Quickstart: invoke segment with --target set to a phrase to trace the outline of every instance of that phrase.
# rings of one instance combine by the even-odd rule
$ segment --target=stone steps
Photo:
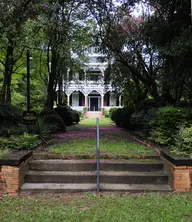
[[[37,183],[94,183],[96,180],[96,172],[92,171],[71,172],[65,171],[66,172],[50,171],[29,171],[26,176],[26,182]],[[166,184],[168,181],[168,177],[162,172],[132,172],[112,171],[101,171],[100,174],[100,182],[103,183],[135,184]]]
[[[92,171],[96,170],[96,161],[94,160],[59,160],[55,159],[53,160],[34,160],[29,163],[29,167],[31,170],[42,171]],[[100,163],[100,170],[107,171],[121,171],[119,170],[125,171],[123,170],[130,171],[136,171],[145,172],[158,171],[163,170],[164,165],[162,161],[148,162],[143,162],[128,160],[101,160]]]
[[[67,183],[25,183],[22,187],[22,193],[28,192],[33,193],[62,193],[81,192],[85,192],[96,191],[96,185],[95,183],[91,184],[85,184],[73,183],[75,184]],[[135,192],[170,192],[171,188],[167,185],[163,185],[145,184],[139,185],[141,184],[100,184],[100,191],[114,191]]]
[[[100,118],[104,118],[104,117],[101,111],[87,111],[86,116],[86,118],[98,118],[96,117]]]
[[[90,160],[55,160],[48,159],[50,160],[32,160],[29,165],[29,170],[25,178],[25,184],[21,188],[21,192],[71,192],[92,191],[96,191],[96,160]],[[160,160],[154,161],[148,161],[116,160],[101,160],[100,167],[100,187],[101,191],[126,191],[130,192],[151,191],[170,191],[170,187],[168,185],[168,176],[163,171],[163,164]]]

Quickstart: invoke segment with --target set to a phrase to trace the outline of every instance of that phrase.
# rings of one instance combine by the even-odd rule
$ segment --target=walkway
[[[113,123],[108,119],[102,118],[104,119],[100,119],[100,148],[101,154],[104,153],[110,155],[118,155],[141,156],[158,155],[155,149],[147,146],[147,144],[139,140],[123,129],[119,128]],[[68,131],[66,133],[58,134],[53,134],[54,140],[54,145],[47,148],[47,151],[52,153],[69,155],[72,154],[91,154],[95,153],[96,133],[96,119],[86,119],[81,121],[78,125],[74,125],[67,128]]]

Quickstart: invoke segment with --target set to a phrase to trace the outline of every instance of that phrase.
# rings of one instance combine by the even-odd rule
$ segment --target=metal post
[[[99,141],[100,137],[99,139],[99,118],[97,118],[96,121],[96,150],[97,166],[97,193],[99,193],[100,189],[100,154]]]
[[[31,51],[27,50],[27,111],[30,111],[30,52]]]

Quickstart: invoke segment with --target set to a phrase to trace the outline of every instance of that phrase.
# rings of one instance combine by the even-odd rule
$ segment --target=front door
[[[90,98],[90,111],[98,111],[98,98]]]

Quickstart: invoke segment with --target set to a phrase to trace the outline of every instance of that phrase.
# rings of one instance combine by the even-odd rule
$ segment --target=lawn
[[[89,193],[79,195],[50,195],[13,198],[4,197],[0,202],[0,222],[31,222],[35,221],[40,222],[45,222],[52,221],[57,222],[62,221],[81,222],[118,222],[177,222],[192,221],[192,193],[180,194],[173,193],[169,194],[158,194],[152,193],[136,195],[116,194],[103,194],[103,196],[99,196]]]
[[[89,118],[81,120],[79,124],[82,126],[89,127],[96,127],[96,118]],[[107,127],[112,125],[110,124],[114,124],[113,122],[110,118],[103,118],[99,119],[99,126],[102,127]]]
[[[100,142],[100,151],[101,153],[105,153],[109,155],[153,155],[155,150],[147,148],[144,146],[133,142],[129,142],[125,139],[119,139],[118,141],[114,139],[114,138],[110,140],[106,138],[102,138]],[[79,139],[77,140],[70,141],[66,143],[64,143],[54,144],[48,148],[48,152],[58,154],[91,154],[95,153],[96,147],[96,140],[94,139]]]
[[[130,140],[130,135],[125,131],[115,126],[111,120],[106,118],[99,119],[101,128],[100,131],[100,152],[109,155],[126,155],[130,156],[143,155],[152,155],[156,154],[155,150],[153,149],[137,143],[133,140]],[[83,119],[78,126],[78,131],[76,125],[76,128],[71,129],[69,134],[64,134],[64,140],[61,136],[59,143],[49,146],[46,150],[51,153],[58,154],[70,155],[77,154],[75,155],[84,154],[94,154],[96,150],[96,131],[93,127],[96,123],[96,118]]]

